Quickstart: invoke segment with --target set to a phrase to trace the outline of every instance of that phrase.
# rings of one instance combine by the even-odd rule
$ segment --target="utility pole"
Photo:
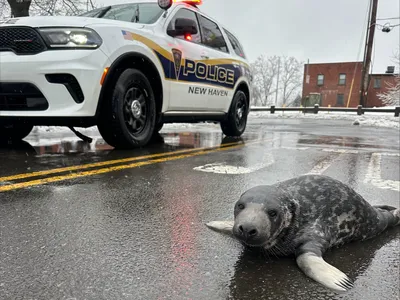
[[[367,43],[366,44],[366,48],[364,52],[364,57],[362,74],[361,85],[360,105],[365,107],[367,102],[367,94],[369,83],[369,77],[370,79],[369,72],[370,68],[373,45],[375,31],[378,0],[372,0],[372,9],[370,9],[370,14],[367,32],[366,39]]]

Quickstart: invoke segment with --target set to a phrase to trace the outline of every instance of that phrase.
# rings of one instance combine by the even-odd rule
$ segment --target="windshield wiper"
[[[108,7],[105,7],[97,17],[98,18],[102,18],[111,8],[111,6],[106,6]]]

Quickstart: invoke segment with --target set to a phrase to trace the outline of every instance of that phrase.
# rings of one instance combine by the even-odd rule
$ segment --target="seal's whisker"
[[[261,248],[261,252],[264,254],[264,258],[265,257],[270,261],[272,261],[271,257],[269,255],[268,251],[267,251],[263,248]]]

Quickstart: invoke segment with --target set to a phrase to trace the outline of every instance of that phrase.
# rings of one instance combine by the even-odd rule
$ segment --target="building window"
[[[346,74],[339,74],[339,85],[345,85],[346,83]]]
[[[344,95],[342,94],[337,94],[337,100],[336,105],[339,106],[344,106]]]
[[[324,84],[324,75],[320,74],[319,74],[317,78],[317,85],[321,86],[322,85]]]
[[[374,88],[379,88],[377,89],[381,88],[381,78],[375,78],[374,81]]]

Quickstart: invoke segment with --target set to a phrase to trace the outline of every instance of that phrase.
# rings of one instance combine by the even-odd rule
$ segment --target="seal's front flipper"
[[[347,291],[353,287],[353,282],[349,279],[347,275],[333,266],[324,261],[324,259],[316,254],[311,252],[306,252],[299,255],[296,260],[299,267],[307,276],[326,287],[339,292],[343,292]]]
[[[233,231],[234,221],[213,221],[206,224],[207,227],[215,231],[225,234],[232,235],[233,233]]]
[[[375,205],[372,207],[377,208],[388,211],[392,211],[396,210],[396,207],[394,207],[386,205]]]

